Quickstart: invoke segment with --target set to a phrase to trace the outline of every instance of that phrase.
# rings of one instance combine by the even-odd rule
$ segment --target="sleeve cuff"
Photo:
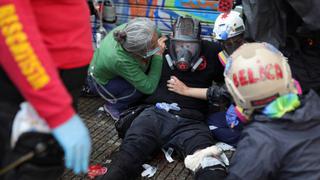
[[[76,114],[73,108],[70,105],[70,107],[66,109],[62,112],[53,116],[47,118],[46,120],[48,124],[51,129],[55,128],[68,121],[72,116]]]

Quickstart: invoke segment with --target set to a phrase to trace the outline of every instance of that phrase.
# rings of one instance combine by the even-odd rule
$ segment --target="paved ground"
[[[98,109],[103,103],[102,99],[96,98],[81,98],[79,104],[79,109],[81,117],[85,120],[86,123],[89,128],[93,142],[93,151],[91,155],[91,160],[90,165],[97,164],[103,165],[109,161],[111,153],[117,150],[122,140],[118,138],[117,133],[115,129],[113,124],[113,120],[108,117],[103,113],[99,112]],[[158,168],[156,175],[149,179],[166,180],[188,180],[192,179],[192,175],[184,166],[182,162],[175,162],[168,164],[161,152],[152,162],[148,163]],[[85,176],[76,176],[72,173],[70,171],[66,171],[61,180],[76,180],[89,179]],[[140,180],[145,178],[137,178]]]

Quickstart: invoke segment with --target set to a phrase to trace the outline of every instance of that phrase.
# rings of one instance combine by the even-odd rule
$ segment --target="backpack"
[[[139,105],[131,107],[120,114],[119,121],[118,119],[115,123],[115,127],[118,133],[118,137],[123,138],[124,138],[127,131],[131,125],[134,119],[145,109],[151,106],[151,105],[150,105],[143,104]]]

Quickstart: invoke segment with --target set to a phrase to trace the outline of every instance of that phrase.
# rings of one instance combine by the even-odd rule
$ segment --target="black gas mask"
[[[198,56],[200,56],[201,42],[200,35],[201,31],[200,22],[190,17],[179,17],[173,26],[173,36],[170,40],[169,54],[166,54],[165,57],[171,69],[174,69],[174,65],[179,71],[186,71],[190,69],[194,72],[200,64],[204,60]]]

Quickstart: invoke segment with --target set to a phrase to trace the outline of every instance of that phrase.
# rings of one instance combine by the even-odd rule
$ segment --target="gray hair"
[[[136,18],[131,20],[130,20],[123,30],[121,30],[114,32],[114,36],[115,40],[119,42],[122,46],[123,48],[129,52],[137,53],[139,54],[144,53],[142,54],[146,53],[149,48],[150,48],[151,42],[153,35],[156,31],[156,27],[154,23],[154,22],[147,18]]]

